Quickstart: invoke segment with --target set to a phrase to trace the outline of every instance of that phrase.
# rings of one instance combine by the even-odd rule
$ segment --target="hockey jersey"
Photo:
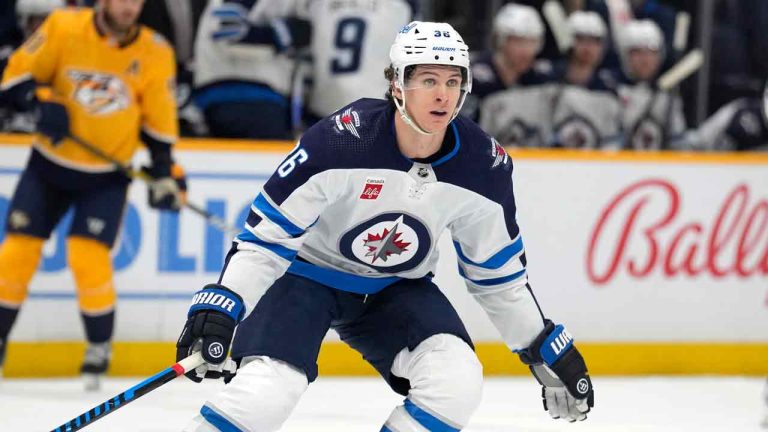
[[[547,70],[546,65],[539,67],[542,63],[538,62],[529,70],[521,75],[513,85],[507,86],[501,77],[494,59],[494,52],[488,51],[474,55],[471,64],[473,84],[472,92],[468,94],[465,103],[462,108],[462,113],[473,120],[482,123],[480,116],[484,100],[488,97],[499,92],[509,91],[513,93],[520,91],[524,94],[536,93],[537,87],[552,80],[551,71]],[[517,104],[523,106],[523,111],[529,106],[529,102],[536,102],[528,99]],[[524,112],[523,117],[527,117]]]
[[[511,179],[512,163],[504,149],[471,121],[460,116],[451,123],[447,132],[454,141],[452,149],[433,163],[420,163],[407,158],[399,151],[394,130],[394,107],[385,100],[360,99],[311,127],[271,177],[253,202],[244,230],[237,238],[219,282],[241,295],[250,314],[264,292],[286,271],[340,290],[364,294],[375,293],[402,278],[421,278],[434,273],[438,258],[437,241],[446,229],[450,230],[459,260],[459,271],[466,281],[469,290],[486,310],[510,347],[516,349],[526,347],[544,326],[532,295],[528,289],[523,243],[515,217],[516,211]]]
[[[663,92],[645,82],[632,82],[627,80],[619,85],[618,91],[623,107],[622,123],[626,136],[626,147],[639,150],[654,150],[670,148],[682,135],[686,129],[682,100],[679,95],[668,92]]]
[[[313,0],[309,5],[313,31],[311,50],[313,61],[312,75],[313,85],[308,98],[308,108],[314,116],[323,117],[361,97],[382,98],[388,85],[384,77],[384,70],[389,64],[389,44],[383,43],[413,19],[415,13],[413,0],[343,0]]]
[[[234,43],[224,40],[215,40],[213,36],[220,24],[215,15],[216,9],[228,1],[222,0],[210,0],[201,18],[194,47],[195,67],[195,87],[200,88],[216,84],[220,82],[237,81],[266,85],[280,95],[287,96],[290,92],[291,78],[296,63],[287,51],[280,52],[275,45],[267,43]],[[246,1],[231,1],[248,9],[247,18],[250,25],[268,26],[274,20],[287,17],[295,17],[306,18],[306,0],[248,0]]]
[[[11,56],[0,85],[0,90],[5,91],[33,80],[39,86],[49,86],[51,98],[66,106],[72,133],[95,146],[108,155],[124,163],[129,161],[140,143],[140,130],[158,141],[170,144],[176,141],[178,130],[175,96],[175,63],[173,51],[161,36],[142,26],[133,40],[119,47],[113,39],[99,33],[94,22],[94,12],[90,9],[64,9],[52,12],[38,30]],[[34,146],[50,159],[66,167],[89,172],[113,171],[114,167],[67,139],[54,148],[46,139],[40,136]]]

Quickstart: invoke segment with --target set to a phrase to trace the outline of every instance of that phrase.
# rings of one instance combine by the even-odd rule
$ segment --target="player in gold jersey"
[[[28,285],[41,258],[43,243],[66,211],[72,207],[74,216],[67,240],[68,262],[73,274],[89,347],[81,369],[89,388],[98,387],[98,377],[106,372],[110,359],[116,297],[110,253],[121,223],[129,180],[108,163],[69,138],[75,136],[97,147],[101,152],[123,163],[128,163],[141,143],[148,147],[152,162],[148,170],[155,180],[150,183],[150,205],[157,208],[179,210],[183,175],[173,177],[171,148],[177,137],[177,116],[174,92],[175,66],[173,49],[158,35],[136,23],[145,0],[99,0],[95,9],[62,9],[54,11],[34,34],[11,56],[0,83],[0,101],[20,111],[33,110],[36,114],[38,135],[26,168],[17,185],[7,216],[4,241],[0,247],[0,367],[9,332],[27,293]]]

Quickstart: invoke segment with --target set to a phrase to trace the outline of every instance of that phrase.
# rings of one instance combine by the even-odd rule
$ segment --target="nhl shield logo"
[[[431,248],[431,236],[425,225],[420,221],[406,214],[398,213],[387,213],[375,217],[356,226],[348,231],[341,237],[339,244],[341,254],[351,260],[368,266],[385,273],[396,273],[410,270],[422,263]]]

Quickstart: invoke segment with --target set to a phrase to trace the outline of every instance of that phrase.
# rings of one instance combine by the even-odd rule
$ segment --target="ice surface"
[[[569,424],[561,420],[553,420],[542,410],[538,385],[530,377],[486,379],[483,402],[465,431],[505,432],[657,432],[661,431],[730,432],[758,432],[761,416],[764,412],[762,389],[765,379],[740,377],[665,377],[620,378],[596,376],[594,380],[596,391],[596,406],[586,422]],[[403,399],[377,378],[326,378],[320,377],[309,389],[282,430],[287,432],[366,431],[377,432],[393,407]],[[137,383],[141,380],[109,378],[98,393],[83,393],[81,381],[73,379],[56,379],[34,380],[8,379],[0,380],[0,431],[48,431]],[[177,379],[92,424],[85,431],[179,431],[195,414],[205,399],[223,386],[221,382],[208,382],[198,385],[183,379]]]

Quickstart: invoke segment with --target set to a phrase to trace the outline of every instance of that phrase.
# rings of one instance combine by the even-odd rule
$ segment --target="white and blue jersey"
[[[313,32],[311,51],[313,60],[312,77],[313,84],[308,97],[308,110],[313,116],[322,118],[361,97],[382,98],[387,88],[387,82],[384,77],[384,70],[389,64],[389,44],[381,41],[387,41],[413,19],[418,9],[418,0],[353,1],[311,0],[309,8]]]
[[[247,316],[270,286],[286,271],[340,290],[362,294],[376,293],[403,278],[416,279],[433,274],[438,260],[437,242],[445,229],[450,230],[459,260],[459,270],[471,292],[485,309],[511,349],[525,348],[542,328],[540,312],[527,285],[524,248],[515,216],[515,203],[511,179],[512,162],[502,147],[471,121],[460,115],[450,124],[442,157],[427,164],[406,158],[399,150],[394,131],[394,107],[385,100],[360,99],[311,127],[265,185],[254,201],[243,232],[238,236],[222,273],[220,282],[244,298]]]

